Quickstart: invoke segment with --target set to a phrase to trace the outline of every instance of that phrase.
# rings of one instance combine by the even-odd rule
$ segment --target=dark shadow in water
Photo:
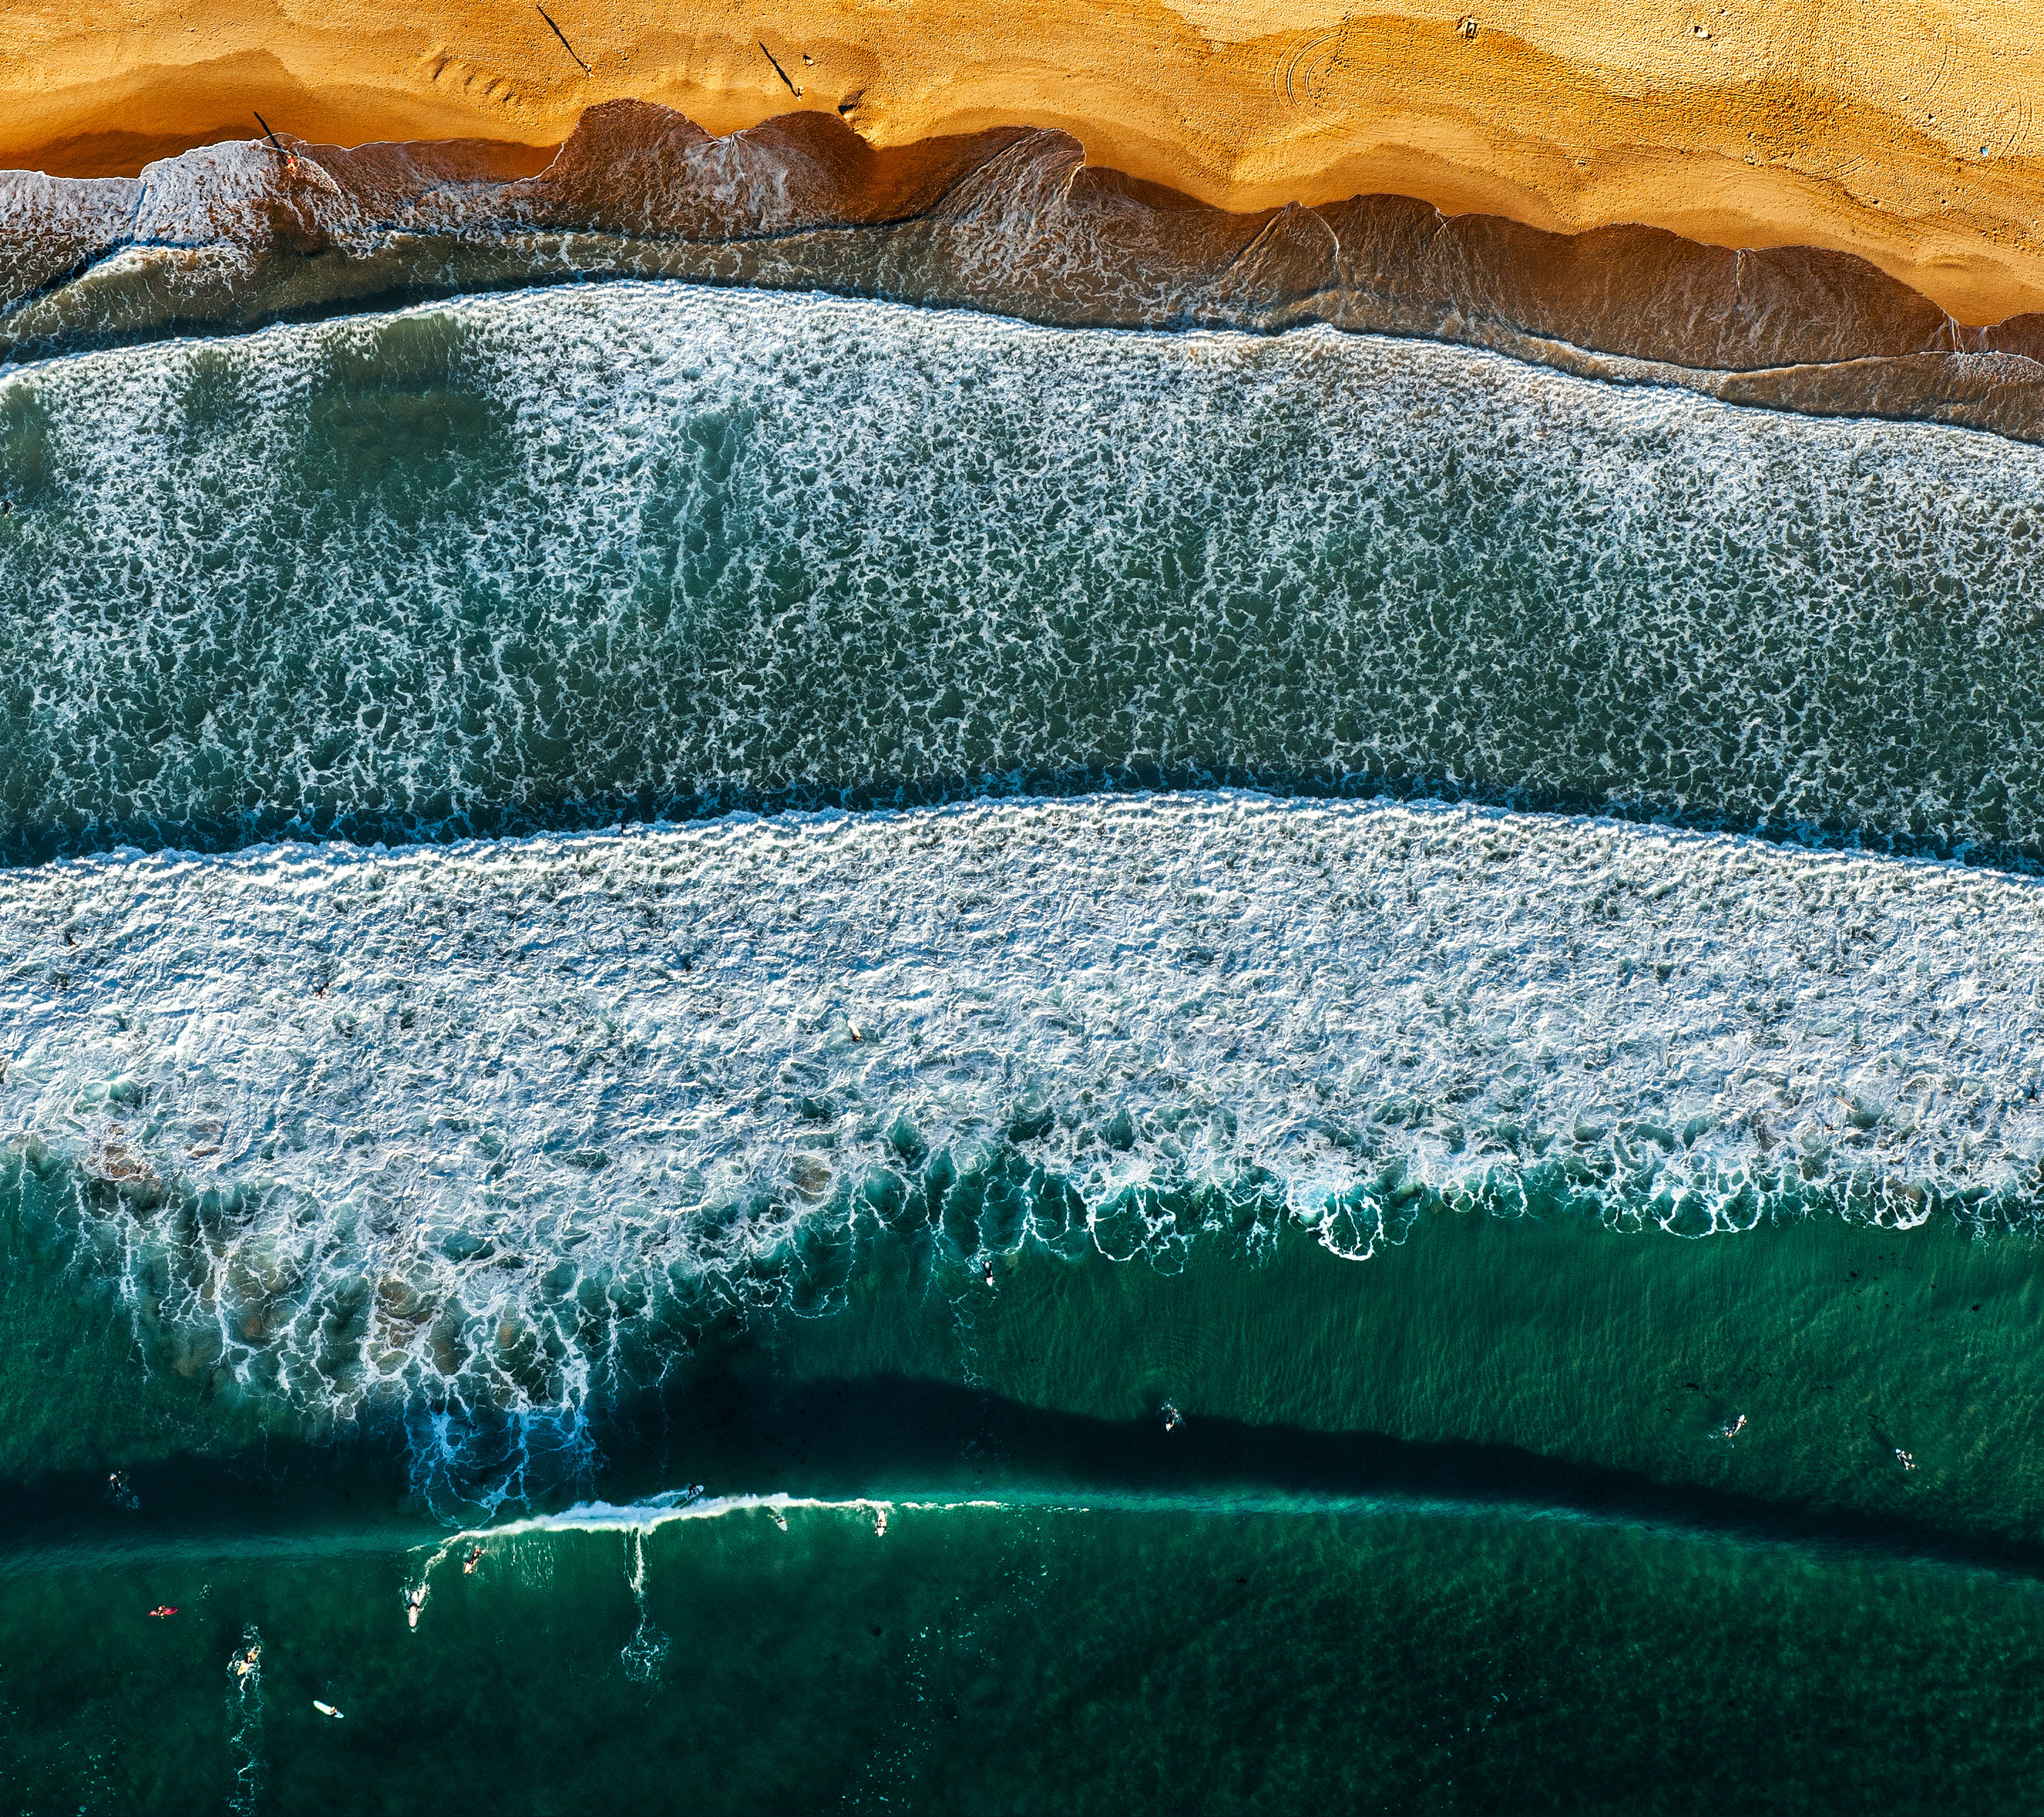
[[[727,1381],[692,1385],[686,1408],[669,1408],[668,1458],[657,1484],[637,1482],[623,1442],[607,1444],[616,1462],[605,1492],[614,1500],[687,1480],[734,1493],[775,1490],[842,1496],[929,1487],[993,1495],[1026,1490],[1182,1497],[1270,1495],[1438,1502],[1654,1525],[1824,1551],[1940,1562],[2044,1579],[2044,1545],[1844,1510],[1787,1504],[1699,1485],[1662,1482],[1640,1473],[1567,1461],[1498,1443],[1411,1441],[1374,1432],[1331,1433],[1219,1419],[1189,1418],[1170,1432],[1159,1416],[1128,1423],[1054,1412],[947,1385],[897,1377],[801,1383]]]
[[[1786,1546],[1819,1555],[1982,1569],[2044,1581],[2044,1546],[1911,1520],[1788,1504],[1483,1442],[1409,1441],[1372,1432],[1331,1433],[1194,1416],[1167,1432],[1162,1416],[1119,1422],[1036,1408],[951,1385],[895,1377],[794,1382],[751,1371],[719,1375],[614,1412],[601,1423],[602,1467],[544,1497],[542,1509],[590,1498],[622,1504],[696,1481],[713,1495],[786,1493],[823,1499],[1024,1496],[1227,1504],[1233,1499],[1374,1500],[1646,1525],[1704,1538]],[[420,1505],[390,1446],[369,1437],[336,1447],[278,1442],[225,1462],[189,1458],[131,1473],[135,1510],[112,1502],[99,1475],[49,1476],[0,1496],[0,1573],[54,1563],[53,1554],[98,1558],[152,1545],[194,1552],[415,1546],[447,1530]]]

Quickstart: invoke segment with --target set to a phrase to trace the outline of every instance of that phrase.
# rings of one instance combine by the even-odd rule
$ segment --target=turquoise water
[[[116,1676],[56,1645],[15,1653],[5,1714],[15,1781],[28,1796],[188,1809],[242,1802],[285,1809],[361,1808],[632,1808],[1827,1810],[1900,1807],[1949,1796],[1979,1810],[2028,1807],[2037,1588],[1852,1561],[1789,1560],[1716,1541],[1443,1512],[1130,1509],[904,1508],[879,1542],[859,1512],[791,1509],[785,1533],[759,1513],[662,1530],[640,1542],[645,1609],[634,1607],[632,1542],[617,1535],[507,1540],[437,1596],[416,1635],[394,1621],[400,1561],[310,1550],[261,1563],[201,1554],[171,1569],[54,1567],[0,1590],[10,1628],[51,1635],[75,1613],[82,1583],[146,1600],[170,1585],[193,1609],[132,1646]],[[236,1696],[223,1669],[254,1619],[263,1646],[259,1692]],[[649,1627],[674,1640],[651,1682],[623,1661]],[[145,1739],[127,1713],[139,1705],[156,1715]]]
[[[2044,925],[2030,695],[2034,451],[1938,428],[1800,421],[1594,384],[1461,351],[1352,337],[1077,334],[836,300],[614,285],[80,356],[0,375],[0,606],[9,624],[0,820],[0,1787],[21,1811],[1877,1811],[2034,1804],[2044,1396]]]

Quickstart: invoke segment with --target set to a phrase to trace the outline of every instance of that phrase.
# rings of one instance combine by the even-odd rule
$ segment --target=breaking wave
[[[915,1270],[961,1270],[1024,1245],[1172,1265],[1194,1241],[1259,1244],[1288,1221],[1362,1258],[1431,1206],[1483,1204],[1699,1236],[1817,1209],[1906,1225],[1939,1211],[2027,1220],[2039,1202],[2044,894],[2029,881],[1957,868],[1465,808],[1301,802],[1228,794],[1020,802],[892,813],[801,816],[440,848],[281,847],[225,858],[129,854],[64,862],[0,878],[8,1192],[34,1230],[121,1295],[161,1363],[328,1426],[386,1408],[428,1425],[484,1419],[572,1449],[584,1409],[663,1369],[718,1320],[828,1308],[889,1254]]]

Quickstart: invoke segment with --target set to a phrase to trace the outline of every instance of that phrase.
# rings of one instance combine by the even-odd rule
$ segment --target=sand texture
[[[567,0],[549,8],[567,44],[525,0],[371,6],[360,0],[117,0],[93,9],[25,0],[0,44],[0,163],[74,175],[133,174],[148,159],[252,131],[251,109],[310,141],[473,138],[534,148],[561,143],[590,105],[628,96],[670,106],[719,135],[796,108],[846,118],[880,148],[1005,125],[1062,129],[1081,141],[1089,161],[1239,212],[1386,192],[1564,232],[1635,222],[1735,248],[1804,244],[1859,253],[1972,325],[2044,306],[2044,251],[2034,228],[2043,182],[2034,103],[2042,54],[2024,15],[2004,5],[1861,0],[1851,6],[1443,0],[1361,12],[1324,0],[1036,4],[785,0],[767,13],[658,4],[620,11]]]

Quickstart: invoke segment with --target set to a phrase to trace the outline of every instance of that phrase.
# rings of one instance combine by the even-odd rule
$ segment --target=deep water
[[[2044,1485],[2023,1449],[2034,1405],[2035,1243],[1934,1226],[1900,1235],[1816,1219],[1702,1244],[1545,1220],[1442,1212],[1363,1266],[1300,1239],[1250,1255],[1202,1249],[1182,1269],[1018,1256],[995,1273],[938,1273],[916,1294],[879,1264],[837,1315],[725,1328],[662,1393],[611,1410],[593,1474],[528,1515],[460,1538],[418,1509],[398,1451],[254,1442],[175,1379],[154,1389],[148,1433],[214,1431],[225,1450],[131,1469],[136,1510],[108,1505],[95,1473],[59,1472],[15,1501],[0,1587],[9,1789],[26,1807],[332,1808],[332,1777],[354,1775],[353,1808],[1060,1808],[1900,1809],[1958,1787],[1973,1808],[2027,1808]],[[10,1290],[7,1403],[42,1399],[94,1314],[17,1267]],[[111,1402],[58,1442],[101,1457],[150,1443]],[[256,1689],[227,1677],[251,1632],[263,1647]],[[691,1510],[655,1487],[706,1478],[717,1487]],[[415,1629],[405,1595],[429,1587]]]
[[[1443,347],[1341,336],[1082,334],[843,301],[616,284],[83,355],[0,375],[0,1792],[21,1811],[1853,1811],[2029,1809],[2042,1751],[2044,976],[2032,558],[2038,451],[1940,428],[1799,420],[1593,383]]]

